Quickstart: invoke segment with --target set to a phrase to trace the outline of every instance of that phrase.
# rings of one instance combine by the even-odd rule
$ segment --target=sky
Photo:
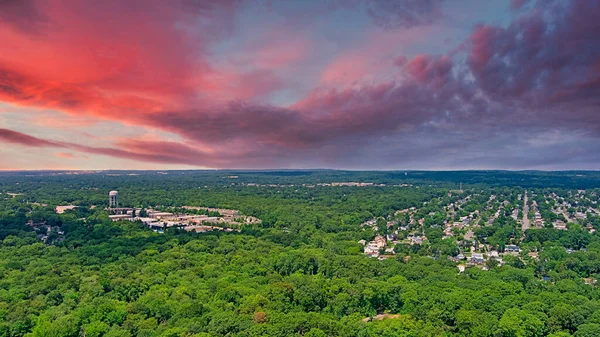
[[[317,168],[389,170],[423,169],[428,170],[481,169],[600,170],[600,0],[195,0],[105,0],[0,0],[0,170],[73,169],[186,169],[203,168],[257,169],[268,168],[301,169]]]

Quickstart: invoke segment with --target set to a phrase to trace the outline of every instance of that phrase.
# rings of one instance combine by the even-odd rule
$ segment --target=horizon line
[[[222,171],[225,172],[249,172],[305,171],[328,171],[351,172],[600,172],[600,169],[559,169],[555,170],[545,169],[458,169],[346,169],[324,168],[268,168],[256,169],[248,168],[236,169],[232,168],[212,169],[207,169],[199,168],[197,169],[0,169],[0,172],[11,172],[15,173],[22,172],[109,172],[170,172],[193,171],[216,172]]]

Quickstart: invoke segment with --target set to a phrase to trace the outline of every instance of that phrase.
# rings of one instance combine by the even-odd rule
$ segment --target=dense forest
[[[600,172],[351,172],[325,171],[293,171],[41,172],[0,172],[0,336],[174,336],[512,336],[600,336],[600,293],[594,282],[600,271],[600,216],[595,215],[600,195]],[[177,229],[156,233],[137,221],[111,221],[106,210],[108,191],[118,189],[123,207],[161,208],[191,206],[232,208],[263,220],[260,224],[245,225],[240,232],[192,233]],[[508,245],[519,245],[523,253],[504,256],[502,265],[492,261],[460,271],[450,257],[476,248],[465,247],[467,229],[456,229],[451,237],[443,234],[443,223],[459,222],[468,216],[474,217],[471,244],[504,253]],[[392,258],[380,259],[365,256],[362,240],[369,241],[380,235],[389,235],[389,224],[400,238]],[[523,211],[523,195],[530,196],[525,206],[539,213],[539,226],[528,229],[518,221],[535,215]],[[29,224],[41,222],[61,231],[53,231],[43,243]],[[417,231],[428,239],[416,245],[403,243]],[[79,206],[60,215],[54,211],[57,205]],[[553,228],[553,224],[565,219],[566,231]],[[569,220],[586,211],[585,219]],[[335,184],[363,182],[362,186]],[[566,204],[563,215],[556,209]],[[374,226],[364,226],[372,218]],[[456,209],[448,216],[450,206]]]

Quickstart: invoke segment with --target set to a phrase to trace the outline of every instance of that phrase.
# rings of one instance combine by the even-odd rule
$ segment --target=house
[[[371,257],[378,257],[380,249],[384,248],[386,245],[386,240],[383,236],[379,235],[377,235],[374,240],[368,243],[365,247],[363,251],[365,255],[367,255]]]
[[[406,238],[410,241],[410,244],[416,244],[421,245],[423,243],[424,237],[416,236],[410,236]]]
[[[376,246],[370,243],[368,245],[364,247],[364,254],[369,256],[372,257],[378,257],[379,255],[379,247]]]
[[[533,259],[538,259],[539,257],[539,253],[537,252],[530,252],[529,251],[528,256]]]
[[[471,264],[483,264],[484,262],[485,261],[482,253],[473,253],[470,258],[469,261]]]
[[[505,252],[510,253],[519,253],[521,251],[519,246],[515,245],[507,245],[505,248]]]
[[[361,227],[366,227],[364,226],[372,227],[376,226],[377,221],[374,219],[372,220],[370,220],[365,222],[361,224]]]
[[[379,235],[378,234],[372,242],[371,240],[371,244],[373,244],[379,248],[382,248],[386,246],[386,240],[383,236]]]
[[[557,220],[553,225],[554,229],[561,230],[567,230],[567,228],[565,222],[561,220]]]
[[[489,252],[488,255],[488,256],[492,258],[496,258],[500,256],[499,255],[498,251],[494,250],[493,250]]]

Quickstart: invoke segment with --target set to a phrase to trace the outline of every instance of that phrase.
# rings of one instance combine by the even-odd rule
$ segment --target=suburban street
[[[523,203],[524,201],[523,212],[523,217],[522,230],[523,234],[527,229],[531,228],[530,227],[528,215],[529,211],[528,202],[527,192],[524,193],[524,198]]]

